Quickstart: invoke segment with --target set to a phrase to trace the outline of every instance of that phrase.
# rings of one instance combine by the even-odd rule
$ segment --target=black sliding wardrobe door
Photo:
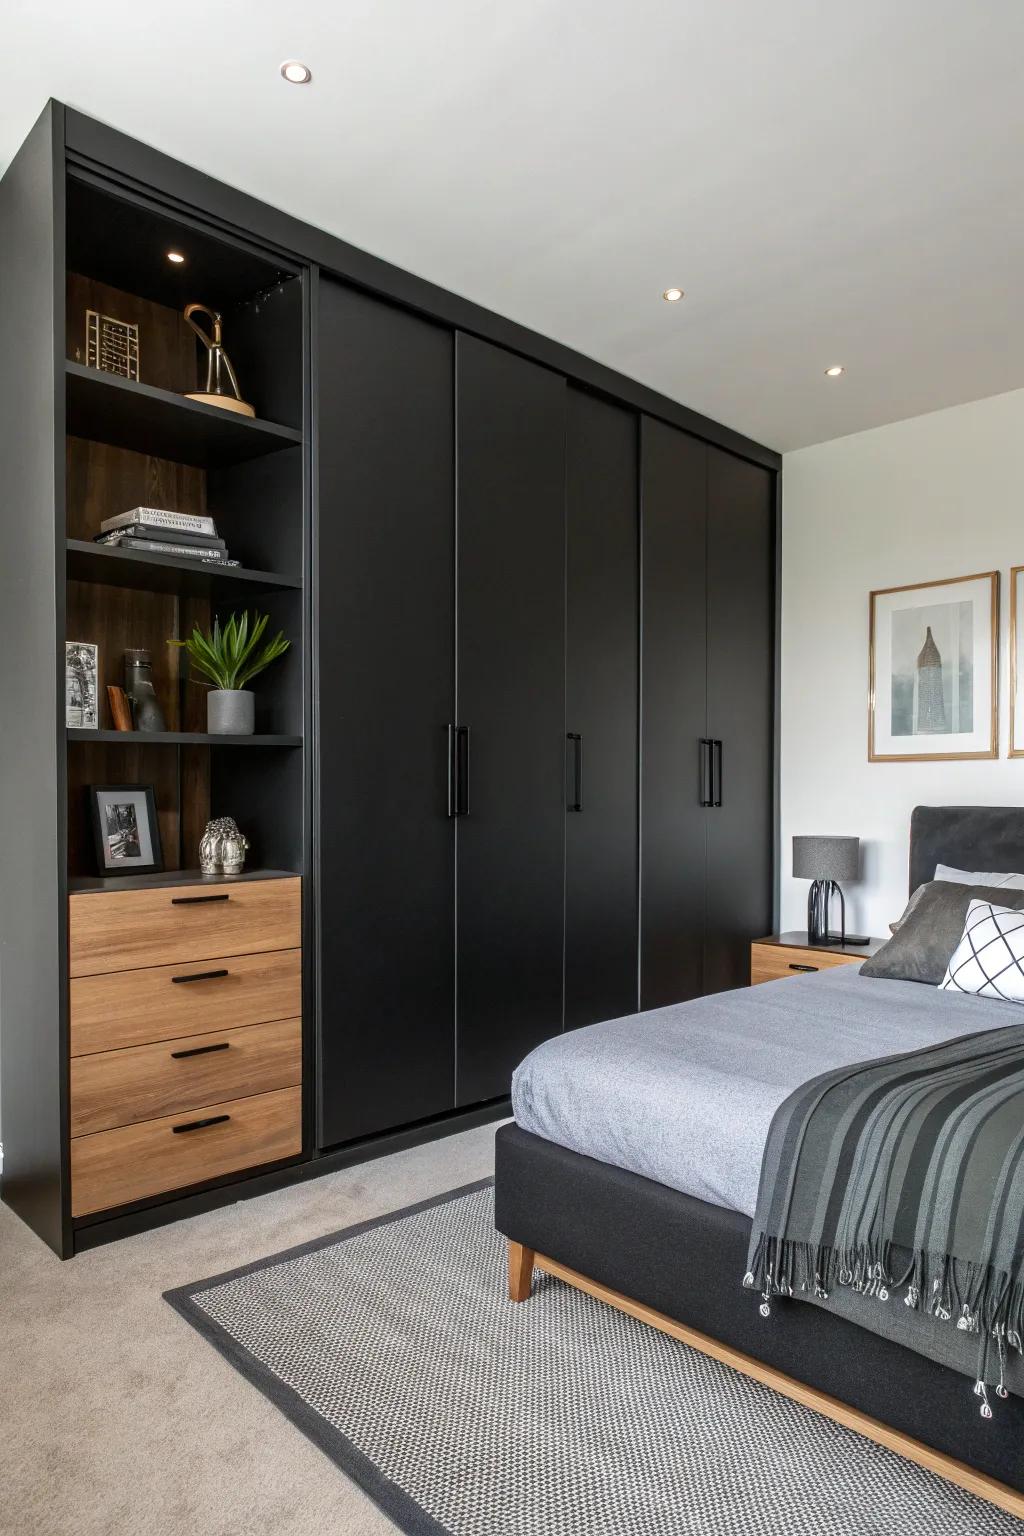
[[[565,1026],[576,1027],[635,1011],[638,1004],[638,714],[639,632],[638,419],[633,413],[573,387],[567,390],[566,537],[567,658],[566,662],[567,789],[565,907]]]
[[[707,734],[706,521],[707,446],[689,435],[645,416],[641,428],[642,547],[641,906],[641,1007],[651,1009],[696,996],[702,992],[705,912],[706,821],[710,812],[701,806],[701,738]]]
[[[319,297],[319,513],[318,540],[320,896],[320,1144],[328,1146],[443,1112],[454,1105],[454,839],[447,811],[447,728],[454,716],[454,605],[453,342],[450,332],[325,279]]]
[[[563,378],[492,345],[459,333],[456,340],[458,588],[458,723],[469,732],[465,814],[457,819],[458,911],[457,1092],[463,1106],[507,1093],[513,1068],[533,1046],[562,1028],[564,772],[565,386]]]
[[[704,988],[707,993],[748,984],[750,940],[772,931],[774,615],[774,478],[770,471],[708,446],[708,734],[720,743],[720,806],[708,811],[707,909]]]

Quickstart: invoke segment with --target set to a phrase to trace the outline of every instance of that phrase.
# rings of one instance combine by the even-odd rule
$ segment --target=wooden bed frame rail
[[[531,1296],[534,1269],[540,1270],[709,1356],[874,1442],[1024,1521],[1024,1495],[954,1458],[945,1455],[818,1390],[805,1385],[747,1355],[682,1324],[510,1239],[508,1243],[508,1290],[510,1300],[519,1304]]]

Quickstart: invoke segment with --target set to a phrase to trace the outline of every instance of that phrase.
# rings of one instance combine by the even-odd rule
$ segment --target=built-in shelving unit
[[[211,816],[233,815],[251,843],[247,863],[303,871],[305,830],[303,758],[305,674],[303,604],[306,498],[305,387],[302,277],[277,257],[195,225],[100,180],[70,176],[67,187],[66,359],[64,366],[67,444],[65,558],[67,639],[94,643],[99,649],[99,726],[67,729],[67,875],[70,882],[99,878],[86,791],[91,784],[152,786],[159,821],[164,867],[172,874],[195,867],[203,829]],[[186,653],[176,644],[194,629],[243,610],[270,615],[269,633],[282,629],[292,644],[287,654],[255,680],[256,734],[222,737],[206,730],[207,687],[190,680]],[[235,565],[95,543],[103,520],[139,505],[212,517]],[[205,383],[206,354],[183,316],[193,300],[222,314],[225,346],[255,417],[186,397]],[[114,730],[106,687],[124,685],[124,653],[148,649],[166,729],[157,733]],[[138,380],[88,365],[85,311],[90,309],[138,327]],[[184,254],[184,263],[167,262],[168,249]]]

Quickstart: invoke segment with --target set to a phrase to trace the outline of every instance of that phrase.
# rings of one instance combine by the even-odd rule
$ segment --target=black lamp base
[[[834,880],[819,879],[812,882],[808,897],[808,914],[807,925],[808,939],[811,944],[827,945],[833,943],[843,944],[847,942],[845,930],[845,900],[838,884]],[[841,930],[839,935],[829,931],[829,913],[831,898],[837,894],[840,902]]]

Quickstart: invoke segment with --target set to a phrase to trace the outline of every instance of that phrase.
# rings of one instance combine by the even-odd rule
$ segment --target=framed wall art
[[[160,873],[163,869],[162,853],[153,786],[130,784],[126,785],[93,785],[88,788],[98,870],[103,876]]]
[[[876,591],[870,594],[869,689],[869,760],[875,762],[995,758],[998,753],[998,572],[987,573]]]
[[[1016,566],[1010,570],[1010,629],[1009,640],[1010,676],[1009,757],[1024,757],[1024,566]]]

